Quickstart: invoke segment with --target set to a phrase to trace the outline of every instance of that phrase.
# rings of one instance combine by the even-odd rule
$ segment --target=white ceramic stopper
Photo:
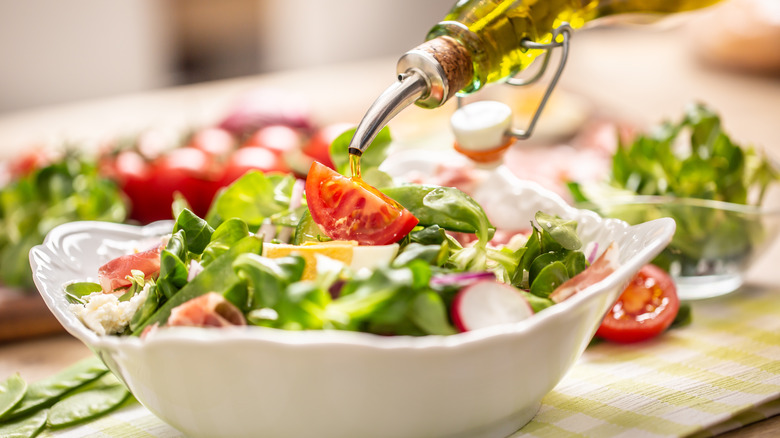
[[[478,101],[464,106],[455,111],[450,121],[458,145],[461,149],[478,151],[494,149],[503,145],[505,141],[505,136],[511,127],[512,119],[512,109],[507,105],[497,101]]]

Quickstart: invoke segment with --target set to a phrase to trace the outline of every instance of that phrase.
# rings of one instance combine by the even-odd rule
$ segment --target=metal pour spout
[[[398,75],[398,81],[394,83],[385,90],[370,107],[359,124],[354,135],[349,144],[349,154],[361,156],[368,147],[382,128],[394,117],[405,108],[428,93],[429,87],[426,79],[420,71],[413,69]]]
[[[463,45],[451,37],[441,36],[430,40],[407,52],[399,60],[397,65],[398,81],[386,89],[372,105],[362,119],[349,145],[349,154],[361,156],[382,128],[396,115],[402,110],[413,103],[424,108],[434,108],[439,107],[471,81],[473,70],[470,54]]]

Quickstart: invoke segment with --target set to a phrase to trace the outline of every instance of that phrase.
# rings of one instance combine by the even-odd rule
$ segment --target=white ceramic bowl
[[[420,437],[502,437],[519,429],[534,416],[543,397],[557,384],[586,348],[601,320],[629,279],[667,245],[675,231],[672,219],[661,219],[635,226],[570,207],[558,197],[532,183],[519,183],[506,200],[519,224],[528,224],[537,209],[579,221],[579,232],[584,242],[597,241],[602,249],[615,240],[620,247],[620,268],[607,278],[567,300],[524,321],[450,336],[384,337],[361,333],[330,331],[289,332],[256,327],[225,329],[171,328],[145,340],[133,337],[96,336],[69,311],[63,290],[64,283],[94,278],[99,265],[170,229],[170,223],[159,223],[144,227],[91,222],[68,223],[55,229],[30,254],[35,282],[50,309],[67,330],[95,351],[150,411],[189,436],[211,437]]]

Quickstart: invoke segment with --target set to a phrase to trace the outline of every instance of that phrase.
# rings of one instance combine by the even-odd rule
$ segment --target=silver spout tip
[[[370,107],[357,127],[349,146],[349,154],[360,156],[365,151],[381,129],[399,112],[427,93],[427,83],[425,79],[419,72],[413,71],[400,75],[398,80],[387,88]]]

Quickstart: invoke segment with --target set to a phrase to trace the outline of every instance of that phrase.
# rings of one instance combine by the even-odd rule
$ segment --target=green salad
[[[101,272],[101,283],[79,282],[66,286],[67,297],[75,307],[89,308],[95,298],[113,294],[119,303],[138,303],[126,323],[103,332],[138,336],[150,327],[170,325],[253,325],[293,330],[332,329],[358,331],[388,335],[447,335],[468,329],[460,324],[453,304],[459,292],[481,280],[517,288],[517,297],[527,302],[530,311],[539,311],[555,303],[549,298],[555,288],[585,269],[589,264],[576,234],[576,223],[537,212],[536,222],[548,224],[543,228],[529,223],[530,234],[499,248],[486,243],[494,231],[480,206],[464,193],[452,188],[406,185],[386,190],[401,200],[412,199],[419,205],[410,205],[410,210],[421,222],[397,244],[397,254],[373,270],[356,270],[336,259],[319,254],[315,278],[303,280],[307,260],[293,251],[288,255],[275,258],[264,256],[264,247],[284,245],[275,237],[288,227],[290,242],[306,239],[297,233],[310,228],[310,216],[304,206],[290,208],[295,178],[252,171],[226,189],[215,202],[207,221],[185,208],[180,212],[167,241],[156,249],[124,256],[106,265],[110,268]],[[181,321],[181,309],[189,304],[198,307],[197,312],[215,312],[213,324],[208,316]],[[325,255],[333,243],[321,235],[302,244],[301,248],[322,248]],[[466,229],[483,240],[465,247],[451,233],[466,233]],[[158,272],[142,272],[139,267],[158,257]],[[127,283],[103,282],[121,276]],[[104,284],[120,284],[107,292]],[[258,198],[266,201],[261,209],[256,206]]]
[[[45,235],[57,225],[78,220],[92,220],[116,222],[123,222],[127,216],[127,203],[116,183],[99,175],[97,163],[73,151],[65,153],[61,160],[33,170],[0,188],[0,264],[2,284],[29,289],[34,287],[28,256],[30,249],[43,241]]]
[[[499,307],[522,309],[508,318],[521,320],[553,304],[552,291],[587,268],[589,263],[576,232],[577,222],[538,212],[526,231],[500,246],[490,243],[495,231],[480,204],[456,188],[411,184],[382,186],[382,191],[364,187],[362,180],[351,179],[315,163],[310,171],[304,194],[301,181],[292,176],[251,171],[219,193],[205,218],[198,217],[183,204],[176,204],[177,218],[168,237],[151,249],[123,256],[104,265],[98,273],[99,283],[75,282],[65,288],[71,307],[87,326],[101,334],[140,335],[162,326],[183,325],[209,326],[252,325],[293,330],[335,329],[390,335],[447,335],[480,327],[473,315],[491,311],[487,301],[498,300]],[[356,203],[348,209],[348,218],[328,225],[321,218],[338,213],[329,206]],[[458,295],[483,290],[468,305],[462,305]],[[386,233],[400,223],[409,229],[399,236]],[[348,239],[334,239],[333,226],[341,227]],[[106,314],[109,307],[117,317],[105,319],[91,317],[94,313]],[[368,159],[365,173],[380,174]],[[377,261],[369,267],[362,266],[368,257]],[[382,134],[377,141],[386,143],[390,135]],[[376,181],[393,181],[380,176]]]
[[[780,179],[780,174],[774,164],[755,148],[737,144],[725,132],[718,114],[711,108],[702,104],[690,105],[679,122],[664,122],[646,134],[640,135],[629,144],[620,144],[613,157],[609,179],[603,183],[581,185],[575,182],[569,184],[570,191],[580,206],[591,208],[606,216],[617,217],[634,224],[661,217],[673,217],[677,224],[677,230],[672,243],[654,262],[668,270],[674,265],[681,275],[713,275],[725,265],[742,265],[747,261],[755,248],[765,243],[768,230],[760,208],[769,186]]]

